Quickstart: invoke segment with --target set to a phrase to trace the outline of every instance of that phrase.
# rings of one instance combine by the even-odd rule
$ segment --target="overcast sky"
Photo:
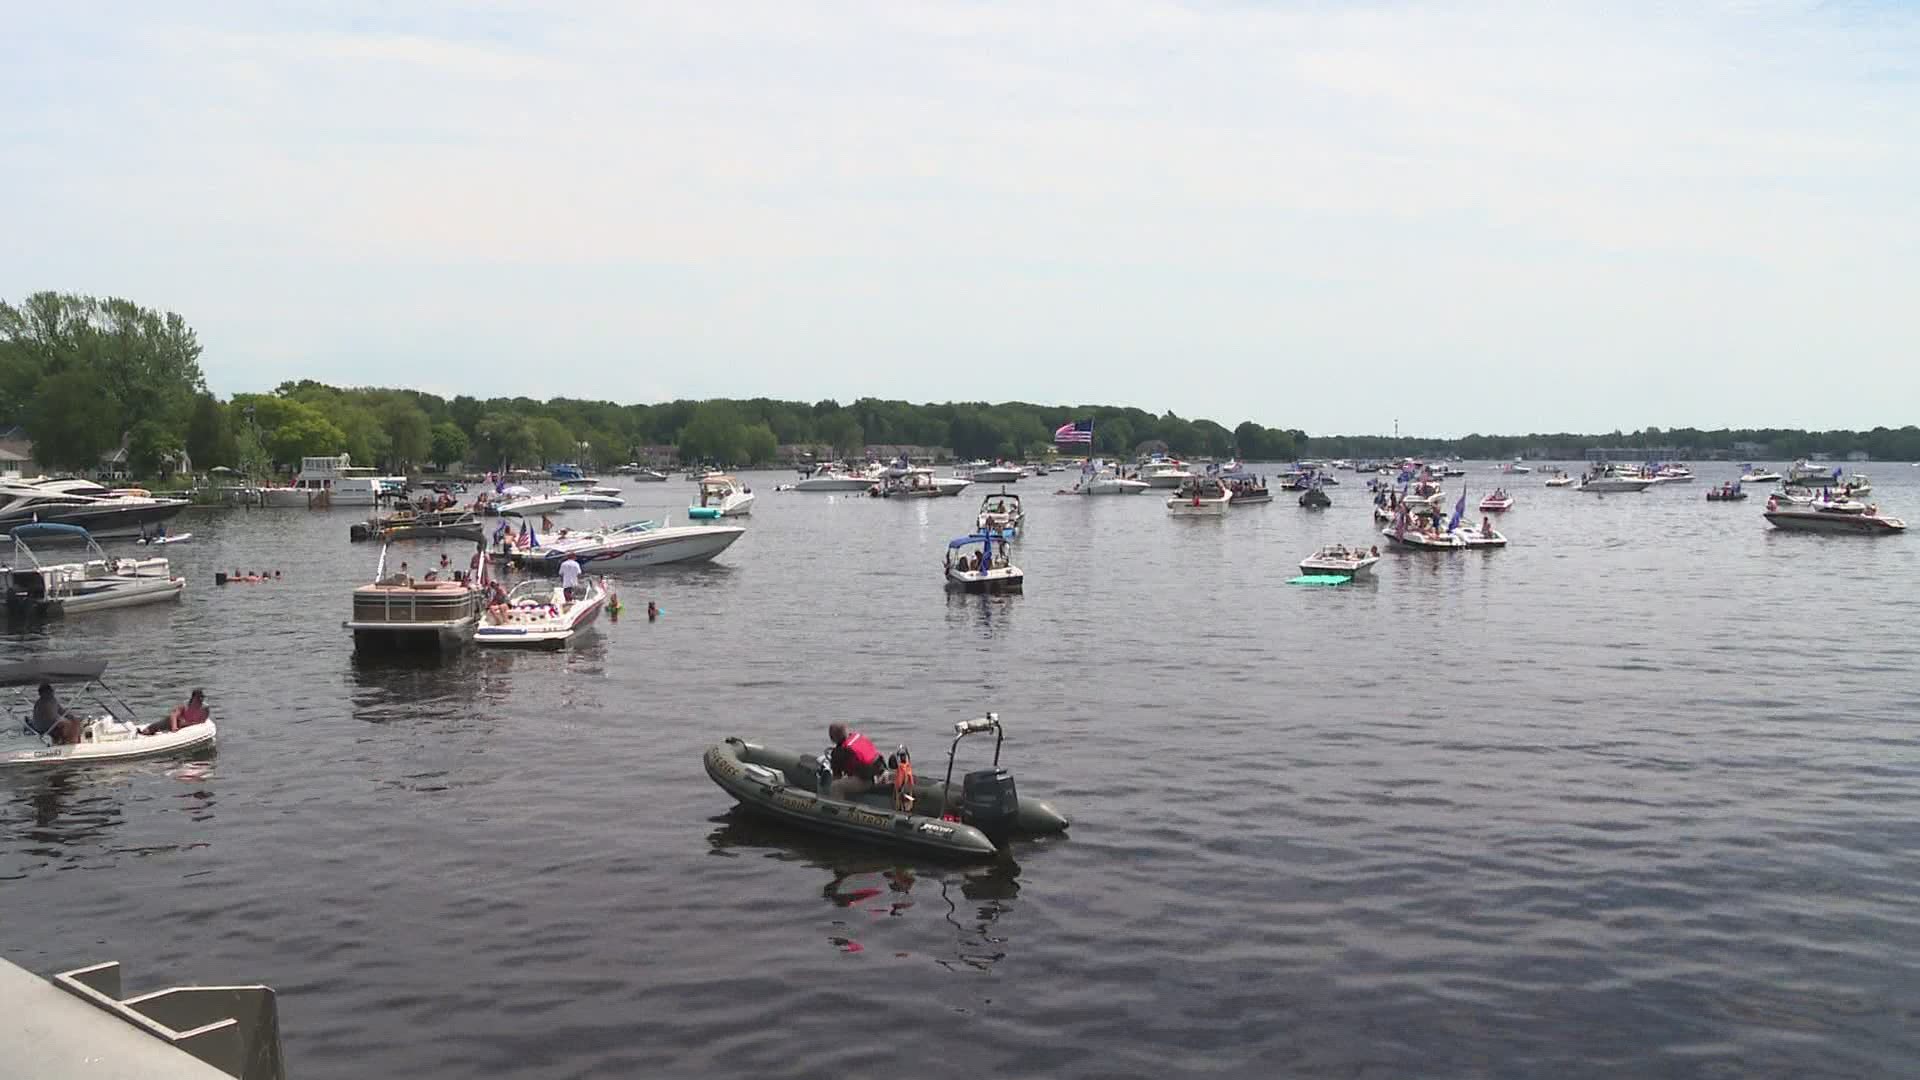
[[[1324,432],[1593,430],[1680,425],[1896,426],[1920,421],[1920,11],[1911,3],[1060,3],[312,3],[7,4],[0,42],[0,298],[46,288],[117,295],[181,312],[200,332],[210,384],[224,394],[300,377],[475,393],[655,400],[684,396],[1097,401]]]

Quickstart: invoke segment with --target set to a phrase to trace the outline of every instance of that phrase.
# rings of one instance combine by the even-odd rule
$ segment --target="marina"
[[[356,1076],[370,1060],[403,1072],[524,1077],[621,1068],[630,1053],[680,1075],[782,1068],[778,1048],[732,1042],[743,1014],[702,1002],[729,982],[704,966],[710,939],[780,962],[755,988],[790,1038],[827,1038],[843,1011],[809,1004],[821,966],[897,983],[882,1018],[962,1007],[997,1025],[1017,996],[1021,1022],[1146,1063],[1160,1052],[1122,1029],[1160,1023],[1196,1026],[1302,980],[1319,986],[1329,1061],[1358,1061],[1346,1033],[1390,1021],[1447,1061],[1572,1043],[1684,1045],[1694,1025],[1660,1017],[1718,1017],[1778,964],[1791,963],[1811,1055],[1869,1074],[1901,1052],[1849,1034],[1857,1016],[1895,1015],[1909,973],[1900,901],[1875,891],[1913,859],[1854,863],[1898,840],[1920,803],[1904,786],[1815,763],[1905,730],[1904,698],[1870,673],[1905,656],[1876,622],[1877,605],[1915,600],[1911,543],[1773,529],[1755,500],[1714,508],[1683,484],[1616,500],[1542,491],[1501,518],[1506,549],[1489,554],[1390,554],[1365,497],[1316,513],[1233,512],[1202,528],[1171,521],[1162,500],[1026,496],[1011,561],[1048,587],[995,596],[943,590],[932,572],[992,504],[948,498],[908,503],[776,491],[779,473],[740,473],[760,497],[742,534],[707,561],[608,570],[628,610],[602,609],[558,650],[458,648],[433,661],[357,648],[335,613],[376,593],[390,630],[409,601],[444,595],[483,628],[485,595],[459,583],[420,590],[421,567],[469,571],[473,542],[433,536],[386,544],[386,577],[407,561],[415,584],[366,585],[376,552],[345,535],[359,510],[190,510],[172,525],[194,541],[163,550],[188,587],[178,601],[64,619],[56,642],[17,626],[16,650],[30,656],[99,655],[144,720],[203,683],[219,717],[218,754],[193,748],[114,766],[31,769],[0,781],[0,870],[9,876],[9,955],[39,972],[115,955],[170,982],[258,980],[279,990],[288,1076]],[[783,815],[822,805],[804,759],[847,712],[892,757],[911,744],[917,814],[861,804],[884,829],[952,828],[972,851],[867,843]],[[1020,809],[1047,804],[1070,828],[983,846],[934,808],[953,723],[1000,715]],[[1503,697],[1445,713],[1408,707],[1359,660],[1324,671],[1291,660],[1351,640],[1390,655],[1432,648],[1435,625],[1460,637],[1423,676],[1427,693],[1464,699],[1493,684]],[[1884,588],[1831,596],[1835,621],[1813,629],[1753,618],[1782,576],[1836,559]],[[1214,738],[1246,749],[1206,790],[1112,783],[1115,772]],[[1568,922],[1584,926],[1609,981],[1572,1003],[1542,998],[1510,966],[1557,963]],[[1858,689],[1844,726],[1794,693],[1799,671],[1734,661],[1788,655]],[[1163,971],[1142,1001],[1086,1014],[1055,999],[1070,986],[1119,986],[1136,961]],[[1237,675],[1235,703],[1169,705],[1170,677],[1195,658]],[[1795,913],[1830,887],[1887,927],[1861,955],[1857,928]],[[621,512],[664,521],[689,500],[681,485],[650,485]],[[1221,1061],[1254,1072],[1290,1038],[1272,1030],[1221,1051]],[[588,1037],[562,1039],[510,1018],[558,1001]],[[1486,1007],[1528,1017],[1527,1030],[1460,1037],[1454,1028]],[[287,576],[259,589],[200,587],[231,567],[270,564]],[[962,741],[952,788],[992,765],[992,731]],[[1903,470],[1874,496],[1894,511],[1920,502],[1920,470]],[[519,599],[553,609],[553,577],[513,577]],[[82,956],[50,951],[78,916],[98,943]],[[743,776],[756,764],[770,794],[722,783],[721,746]],[[1779,1046],[1734,1040],[1722,1061],[1779,1061]],[[175,925],[162,946],[143,896],[166,894]],[[1479,979],[1486,1004],[1442,1003],[1457,977]],[[1812,1001],[1852,993],[1857,1012],[1827,1024]],[[591,511],[560,511],[553,531],[597,533]],[[1444,951],[1445,971],[1406,967],[1404,951]],[[1490,488],[1446,491],[1438,522]],[[1696,925],[1732,919],[1739,936],[1702,942]],[[1344,587],[1290,590],[1287,580],[1309,570]],[[1388,1001],[1339,981],[1358,975],[1395,988]],[[970,1041],[936,1034],[933,1049],[965,1059]],[[1632,625],[1632,651],[1590,632]],[[1226,951],[1208,945],[1222,925],[1247,940]],[[1208,913],[1141,925],[1139,911]],[[1738,472],[1695,467],[1711,491]],[[1677,955],[1695,972],[1683,985],[1666,976]],[[1759,738],[1775,749],[1755,759],[1735,747]],[[577,993],[584,976],[613,997]]]

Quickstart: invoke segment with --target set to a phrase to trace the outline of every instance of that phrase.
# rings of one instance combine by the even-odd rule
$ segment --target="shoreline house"
[[[23,477],[43,475],[45,471],[33,457],[34,444],[21,427],[16,426],[0,432],[0,477],[15,479]]]

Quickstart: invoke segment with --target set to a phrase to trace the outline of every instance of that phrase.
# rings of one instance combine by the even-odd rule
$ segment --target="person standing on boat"
[[[209,718],[209,712],[204,700],[203,690],[197,688],[192,691],[188,703],[177,706],[171,711],[165,720],[158,721],[141,730],[141,734],[146,735],[177,731],[190,726],[204,722]]]
[[[59,702],[51,684],[42,682],[38,688],[38,697],[33,708],[30,726],[35,733],[47,737],[55,745],[80,743],[84,720],[80,715],[68,709]]]
[[[872,790],[883,771],[884,763],[881,755],[870,739],[858,732],[850,732],[843,723],[835,722],[829,725],[829,736],[833,744],[830,754],[830,766],[834,778],[829,785],[829,796],[844,800]]]
[[[561,564],[559,570],[564,595],[567,601],[571,602],[575,598],[577,585],[582,573],[580,565],[570,554]]]

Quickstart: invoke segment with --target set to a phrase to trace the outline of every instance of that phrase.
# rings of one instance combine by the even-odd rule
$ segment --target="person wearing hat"
[[[163,732],[171,732],[206,721],[209,717],[209,711],[204,701],[203,691],[197,688],[192,691],[188,702],[175,707],[165,720],[156,722],[142,730],[142,734],[151,735]]]

